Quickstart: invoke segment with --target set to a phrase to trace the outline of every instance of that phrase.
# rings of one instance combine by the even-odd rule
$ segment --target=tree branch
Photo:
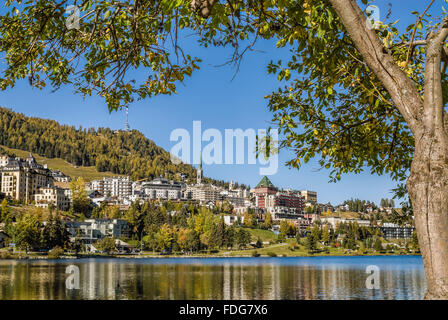
[[[448,17],[443,20],[442,25],[436,33],[432,32],[428,38],[428,42],[425,67],[425,84],[424,88],[425,96],[424,100],[425,118],[430,118],[430,125],[439,128],[444,128],[444,108],[442,86],[442,78],[441,63],[443,54],[445,54],[444,49],[444,43],[448,36]]]
[[[383,84],[389,93],[395,105],[403,116],[405,120],[414,134],[421,129],[419,118],[420,114],[423,109],[423,100],[415,86],[406,74],[398,66],[391,55],[384,46],[374,30],[368,27],[368,20],[357,4],[355,0],[329,0],[349,34],[356,47],[360,52],[368,65]]]
[[[408,50],[407,57],[404,69],[406,69],[410,61],[414,51],[414,47],[415,48],[413,44],[415,37],[416,32],[418,25],[421,21],[434,2],[436,0],[432,0],[425,10],[424,11],[417,19],[416,23],[415,23],[413,32],[411,38],[411,44]]]

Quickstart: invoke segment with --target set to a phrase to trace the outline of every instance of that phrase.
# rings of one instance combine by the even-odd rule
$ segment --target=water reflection
[[[322,258],[265,258],[203,259],[91,259],[48,261],[16,261],[6,260],[0,261],[0,299],[197,299],[224,299],[229,300],[250,299],[422,299],[426,288],[423,267],[420,257],[324,257]],[[67,276],[64,269],[72,263],[80,267],[80,290],[69,290],[64,287]],[[366,266],[374,264],[380,268],[380,290],[369,290],[364,286],[367,276],[365,272]]]

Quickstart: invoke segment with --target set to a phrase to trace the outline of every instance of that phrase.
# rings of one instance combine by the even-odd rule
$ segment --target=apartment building
[[[383,223],[383,224],[380,228],[381,231],[386,239],[410,239],[415,229],[414,227],[406,226],[400,226],[396,224],[392,223]]]
[[[312,204],[317,203],[317,192],[313,191],[305,190],[301,190],[300,193],[303,198],[304,196],[304,200],[305,202],[314,203]]]
[[[128,237],[130,234],[130,226],[126,220],[114,219],[87,219],[83,222],[71,221],[65,221],[64,224],[67,230],[70,235],[70,241],[81,240],[86,244],[90,244],[95,242],[106,237],[112,237],[117,238]]]
[[[202,203],[212,202],[216,203],[216,202],[221,200],[220,189],[212,185],[189,185],[191,186],[187,186],[185,193],[185,198],[188,199],[196,200]]]
[[[0,167],[1,179],[1,184],[0,191],[12,199],[29,203],[34,200],[34,195],[39,192],[39,188],[47,186],[53,186],[54,181],[50,170],[45,166],[38,164],[32,154],[24,160],[20,158],[8,158],[7,160],[3,157],[1,161],[4,166]]]
[[[71,201],[69,196],[67,190],[56,186],[41,187],[38,193],[34,195],[35,206],[39,207],[46,208],[51,204],[59,210],[65,211],[69,209]]]
[[[182,184],[174,181],[160,177],[148,182],[142,182],[138,188],[134,184],[133,188],[140,191],[134,191],[134,195],[139,195],[143,199],[148,199],[152,200],[156,199],[173,200],[178,200],[182,198]]]
[[[87,188],[94,191],[94,190],[98,191],[101,195],[109,197],[115,197],[121,199],[127,198],[132,195],[132,182],[129,177],[106,177],[101,180],[94,180],[90,182],[87,186]]]

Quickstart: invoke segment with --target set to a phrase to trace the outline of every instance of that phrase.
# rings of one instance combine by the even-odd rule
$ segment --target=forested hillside
[[[185,173],[189,182],[195,181],[196,173],[194,166],[185,164],[175,165],[171,162],[169,153],[149,139],[136,129],[129,132],[113,130],[108,128],[88,128],[75,128],[74,126],[62,125],[55,121],[32,117],[28,117],[22,114],[13,112],[9,109],[0,107],[0,145],[32,152],[48,158],[61,158],[74,165],[81,166],[95,166],[99,172],[109,171],[118,174],[130,175],[132,179],[153,178],[161,175],[171,179],[180,179],[179,173]],[[212,182],[224,186],[225,182],[206,179],[207,182]]]

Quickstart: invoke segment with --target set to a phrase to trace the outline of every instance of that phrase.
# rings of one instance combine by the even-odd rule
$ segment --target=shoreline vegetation
[[[158,258],[231,258],[245,258],[290,257],[346,257],[379,256],[419,256],[422,254],[418,251],[381,251],[369,251],[362,253],[357,250],[349,250],[342,248],[328,248],[331,250],[321,250],[320,252],[310,253],[300,248],[292,250],[290,243],[283,243],[260,248],[247,249],[228,251],[223,250],[217,252],[213,251],[198,253],[184,253],[180,252],[167,254],[161,254],[160,252],[144,251],[142,254],[138,253],[131,253],[125,254],[119,253],[115,254],[107,253],[65,253],[56,254],[36,252],[18,252],[12,253],[4,250],[0,252],[0,260],[12,259],[13,260],[42,260],[98,258],[115,259]]]
[[[405,254],[393,253],[381,253],[359,254],[326,254],[322,253],[318,254],[290,255],[276,255],[262,254],[255,256],[251,254],[245,255],[233,255],[229,256],[217,254],[194,254],[190,255],[178,254],[165,255],[155,254],[145,254],[141,255],[137,254],[118,254],[114,255],[98,254],[63,255],[56,258],[50,257],[47,255],[10,255],[6,257],[1,257],[0,260],[58,260],[71,259],[75,260],[80,259],[155,259],[165,259],[180,258],[184,259],[195,258],[227,258],[231,259],[238,258],[299,258],[306,257],[304,258],[319,257],[356,257],[395,256],[421,256],[421,253],[409,253]]]
[[[143,207],[133,204],[129,210],[119,215],[131,224],[132,229],[140,232],[134,232],[127,237],[116,238],[106,237],[95,242],[96,253],[85,249],[87,245],[77,241],[70,241],[62,217],[64,213],[43,212],[40,208],[27,207],[21,215],[14,210],[18,207],[8,206],[4,200],[1,206],[6,215],[16,217],[17,222],[6,225],[14,245],[0,249],[0,260],[5,259],[114,258],[171,258],[175,257],[196,258],[269,257],[375,256],[410,255],[420,254],[416,237],[399,239],[387,239],[378,228],[360,226],[355,222],[339,223],[335,230],[317,222],[306,230],[300,230],[294,224],[284,221],[280,222],[278,231],[271,230],[273,224],[268,214],[263,222],[259,222],[255,215],[247,212],[244,218],[245,223],[238,222],[231,226],[225,225],[221,211],[230,210],[223,207],[217,208],[218,214],[208,209],[191,203],[188,208],[182,207],[180,212],[173,215],[168,214],[176,204],[166,202],[157,207],[149,203]],[[105,206],[106,215],[110,218],[108,211]]]

